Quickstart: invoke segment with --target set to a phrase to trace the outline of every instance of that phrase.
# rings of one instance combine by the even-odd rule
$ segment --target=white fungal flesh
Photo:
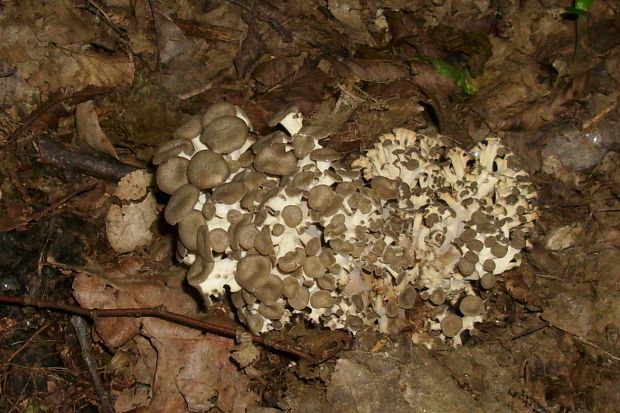
[[[230,245],[222,252],[212,251],[204,259],[213,263],[210,273],[192,284],[204,294],[218,298],[230,291],[240,319],[256,334],[285,326],[295,315],[330,328],[347,328],[354,332],[369,327],[388,333],[396,332],[405,322],[405,309],[398,306],[400,294],[413,286],[423,300],[434,294],[443,302],[455,304],[465,295],[475,295],[480,278],[486,274],[500,274],[520,264],[520,250],[536,216],[533,202],[536,196],[526,172],[511,166],[512,153],[495,138],[489,138],[471,151],[447,147],[440,137],[433,138],[405,129],[397,129],[382,136],[376,144],[348,168],[335,161],[315,160],[309,156],[298,158],[292,173],[285,177],[266,174],[257,187],[244,183],[246,194],[242,200],[229,205],[211,200],[213,190],[203,190],[194,209],[201,211],[206,202],[215,202],[205,222],[211,235],[214,230],[227,231]],[[284,280],[293,276],[297,284],[289,284],[289,288],[298,288],[296,295],[285,296],[282,290],[259,295],[263,299],[276,297],[275,301],[262,303],[252,294],[266,282],[266,278],[244,279],[241,287],[235,279],[237,264],[243,257],[256,254],[267,255],[272,265],[270,274]],[[304,134],[300,114],[291,114],[281,122],[292,136],[274,135],[269,141],[259,140],[256,147],[251,138],[239,149],[223,156],[228,163],[251,158],[268,145],[284,145],[285,152],[293,152],[297,141],[312,138],[312,150],[322,149],[318,140]],[[252,163],[247,167],[238,167],[223,184],[242,181],[256,171]],[[184,264],[193,264],[199,253],[182,247],[177,254]],[[471,330],[484,315],[462,317],[463,330]],[[197,152],[210,149],[197,137],[191,140],[195,149],[193,155],[175,155],[191,159]],[[429,330],[439,329],[448,309],[428,321]],[[281,212],[288,206],[297,206],[286,211],[294,216],[285,222]],[[460,343],[460,333],[450,339],[455,345]],[[242,110],[236,113],[251,127]],[[253,237],[242,242],[234,241],[239,237]],[[275,278],[273,288],[283,284]]]

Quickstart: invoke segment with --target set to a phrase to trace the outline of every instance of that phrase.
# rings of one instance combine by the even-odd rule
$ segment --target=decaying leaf
[[[76,106],[75,113],[75,117],[77,133],[77,143],[82,149],[106,154],[118,160],[118,156],[114,148],[100,127],[93,101],[87,101]]]
[[[149,229],[158,216],[157,203],[153,195],[149,194],[142,202],[119,206],[115,204],[111,206],[106,217],[106,235],[109,242],[112,247],[116,252],[121,253],[129,252],[139,247],[144,246],[151,242],[153,234]]]
[[[148,193],[148,187],[152,184],[153,176],[144,170],[137,170],[127,175],[121,179],[113,195],[122,201],[135,201],[129,204],[111,205],[106,216],[106,233],[109,243],[116,252],[123,253],[132,251],[151,242],[153,234],[149,229],[158,216],[157,202],[152,193]]]

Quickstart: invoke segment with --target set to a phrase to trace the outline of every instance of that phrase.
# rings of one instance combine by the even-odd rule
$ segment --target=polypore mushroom
[[[266,145],[257,153],[254,159],[254,166],[257,171],[267,174],[280,176],[287,175],[294,171],[297,163],[297,159],[292,151],[287,151],[285,145],[280,143],[271,143],[273,144]]]
[[[223,116],[215,119],[205,126],[200,137],[200,141],[205,144],[213,151],[222,154],[227,154],[239,149],[245,144],[248,134],[248,128],[245,122],[241,119],[235,116]]]
[[[217,187],[226,181],[230,174],[230,168],[224,158],[219,154],[213,151],[207,150],[203,150],[194,155],[189,164],[187,171],[188,180],[197,187],[201,189],[205,189]]]
[[[185,123],[174,131],[173,136],[179,139],[190,140],[195,138],[199,136],[201,132],[202,128],[201,117],[200,115],[194,115],[188,119]]]
[[[473,295],[468,295],[462,299],[459,305],[459,309],[464,316],[476,316],[481,314],[484,310],[484,303],[480,297]]]
[[[181,219],[191,211],[192,211],[198,200],[200,193],[198,188],[191,184],[186,184],[177,190],[170,198],[164,212],[164,217],[168,224],[173,225],[177,224]]]
[[[259,255],[249,255],[241,259],[237,265],[235,276],[236,282],[247,291],[253,292],[258,288],[266,284],[269,279],[269,276],[272,268],[270,260],[266,257]]]
[[[156,172],[156,180],[158,188],[168,194],[172,194],[182,186],[188,183],[187,170],[189,163],[187,159],[175,156],[160,164]]]
[[[441,137],[420,136],[403,128],[380,137],[379,142],[348,167],[338,152],[321,146],[311,127],[300,133],[294,111],[283,112],[280,119],[273,119],[269,124],[293,122],[287,126],[290,136],[280,131],[258,140],[248,139],[248,127],[238,108],[226,102],[211,106],[202,117],[202,135],[166,144],[157,155],[159,185],[172,196],[164,214],[168,223],[179,224],[180,240],[177,254],[184,263],[192,264],[187,279],[204,294],[218,298],[230,292],[240,320],[256,333],[282,328],[295,315],[331,328],[347,328],[354,332],[373,325],[383,332],[393,332],[411,324],[407,317],[415,307],[439,322],[426,322],[430,329],[439,329],[455,345],[460,344],[459,334],[483,319],[484,303],[475,294],[477,288],[488,289],[495,285],[496,275],[518,265],[535,212],[532,205],[535,195],[525,173],[508,160],[514,155],[491,138],[475,147],[476,156],[458,148],[449,148]],[[462,318],[446,309],[458,302]],[[167,175],[180,179],[171,183],[163,183]],[[185,125],[187,138],[196,131]]]
[[[445,336],[451,338],[456,336],[463,328],[463,323],[462,318],[452,313],[447,313],[443,318],[440,323],[442,332]]]
[[[204,113],[201,118],[201,123],[202,127],[206,127],[210,124],[216,119],[223,116],[227,116],[231,117],[236,116],[236,110],[234,105],[226,102],[221,102],[210,105]]]

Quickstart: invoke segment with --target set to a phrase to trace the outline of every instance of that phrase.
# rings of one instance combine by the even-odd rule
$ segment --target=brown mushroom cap
[[[490,289],[494,287],[496,283],[496,278],[494,274],[490,273],[485,273],[481,278],[480,280],[480,284],[483,289]]]
[[[175,138],[189,140],[193,139],[199,136],[201,132],[202,128],[201,119],[201,115],[195,115],[190,117],[186,122],[174,131],[173,135]]]
[[[371,188],[376,195],[380,198],[385,200],[396,199],[398,193],[396,181],[387,178],[382,176],[377,176],[372,179],[371,184]]]
[[[436,305],[440,305],[444,303],[445,299],[445,293],[443,289],[438,288],[434,290],[433,290],[429,297],[429,299],[432,303]]]
[[[321,212],[327,209],[330,205],[334,198],[335,194],[332,188],[327,185],[322,184],[314,187],[309,191],[308,196],[308,206],[312,209],[316,211]]]
[[[458,269],[461,274],[465,276],[469,276],[470,275],[474,272],[475,268],[475,264],[469,261],[464,257],[460,257],[458,264]]]
[[[503,258],[506,254],[508,250],[507,246],[500,244],[496,244],[491,247],[491,251],[492,255],[499,258]]]
[[[215,263],[211,262],[207,262],[200,257],[196,257],[196,259],[189,269],[187,275],[187,280],[189,284],[197,288],[201,283],[205,282],[213,269]],[[207,292],[208,295],[211,292]]]
[[[192,251],[197,251],[197,239],[198,229],[207,223],[201,212],[194,209],[192,210],[179,221],[178,226],[179,237],[184,246]]]
[[[293,172],[297,164],[297,159],[292,151],[286,151],[285,145],[281,143],[271,143],[263,146],[254,157],[254,166],[257,171],[267,174],[279,176],[287,175]]]
[[[212,197],[213,201],[218,202],[229,205],[232,205],[240,201],[246,193],[245,187],[242,183],[238,182],[229,182],[218,187],[213,191]]]
[[[285,273],[289,273],[297,270],[301,266],[302,266],[306,259],[305,250],[302,250],[303,253],[300,253],[301,247],[291,251],[286,252],[283,256],[278,259],[277,266],[279,270]]]
[[[484,271],[491,272],[491,273],[495,270],[496,266],[494,260],[490,259],[486,259],[483,263],[482,267]]]
[[[274,254],[274,248],[273,243],[271,237],[269,233],[269,227],[263,227],[257,234],[254,240],[254,247],[259,254],[267,256]]]
[[[225,116],[236,116],[236,110],[234,105],[226,102],[218,102],[208,107],[204,113],[201,118],[202,127],[206,127],[208,125],[214,120],[220,117]]]
[[[284,304],[276,302],[277,303],[271,303],[261,302],[258,308],[258,312],[264,317],[271,320],[277,320],[281,318],[284,314]]]
[[[230,153],[242,147],[246,142],[248,134],[248,128],[245,122],[235,116],[223,116],[213,120],[213,121],[204,127],[200,139],[206,145],[215,152],[222,154]]]
[[[282,224],[278,223],[275,223],[272,228],[272,235],[277,237],[283,234],[286,228]]]
[[[310,159],[314,161],[334,161],[338,160],[342,158],[342,154],[336,150],[330,147],[324,147],[313,150],[310,154]]]
[[[303,269],[305,274],[309,277],[313,278],[317,278],[321,277],[326,273],[326,269],[321,260],[318,256],[310,256],[305,259],[303,265]]]
[[[398,304],[401,308],[406,309],[412,309],[418,296],[417,292],[413,286],[408,286],[398,295]]]
[[[287,276],[283,281],[283,293],[285,297],[290,298],[294,297],[297,293],[300,288],[300,284],[298,279],[296,277],[292,276]]]
[[[310,290],[303,286],[300,286],[297,292],[293,297],[288,299],[288,304],[296,310],[300,311],[308,306],[308,301],[310,298]]]
[[[193,153],[194,148],[191,142],[186,140],[179,139],[175,139],[167,142],[160,146],[153,156],[152,163],[157,166],[169,159],[183,153],[189,154]]]
[[[232,243],[233,249],[237,249],[237,246],[241,247],[242,249],[247,250],[254,248],[255,240],[259,232],[255,225],[251,223],[244,223],[242,224],[234,225],[234,230],[232,225],[229,231],[230,233],[232,229]]]
[[[260,255],[249,255],[244,257],[238,262],[235,277],[235,279],[239,285],[250,292],[254,292],[258,288],[264,285],[269,279],[272,267],[270,259]]]
[[[209,150],[204,150],[195,154],[189,163],[187,171],[187,176],[190,182],[200,189],[214,188],[220,185],[226,181],[230,174],[230,169],[225,159],[219,154]]]
[[[451,313],[449,313],[442,319],[440,324],[443,334],[447,337],[454,337],[460,332],[463,327],[463,323],[461,317]]]
[[[334,291],[336,286],[336,280],[334,276],[330,274],[326,274],[324,275],[318,279],[317,283],[319,287],[320,288],[324,290],[330,291]]]
[[[307,157],[311,153],[315,146],[314,139],[309,136],[297,135],[293,138],[292,145],[295,157],[299,159],[303,159]]]
[[[477,232],[473,229],[470,228],[466,229],[461,233],[460,238],[462,241],[467,242],[474,239],[477,235]]]
[[[216,228],[209,231],[209,238],[212,250],[218,253],[223,253],[230,245],[230,239],[227,231],[221,228]]]
[[[472,239],[466,242],[465,241],[465,245],[471,250],[475,252],[479,252],[483,249],[483,245],[482,241],[476,239]]]
[[[330,292],[323,290],[319,290],[314,292],[310,298],[310,303],[311,307],[318,308],[331,308],[334,304],[334,299]]]
[[[282,218],[286,225],[292,228],[297,227],[301,222],[303,218],[303,213],[300,207],[295,205],[286,205],[282,210],[281,214]]]
[[[277,299],[281,297],[284,290],[284,285],[282,280],[277,276],[271,275],[266,283],[262,286],[257,288],[253,295],[262,302],[271,303],[275,303]]]
[[[175,156],[167,160],[158,166],[156,173],[156,180],[158,188],[168,194],[172,194],[180,187],[188,183],[187,170],[189,163],[187,159]]]
[[[209,199],[203,204],[202,211],[203,214],[207,220],[211,220],[215,215],[217,211],[215,205],[213,201]]]
[[[200,190],[191,184],[186,184],[177,190],[170,198],[164,212],[164,219],[171,225],[175,225],[186,215],[191,212],[198,201],[200,193]]]
[[[310,239],[305,246],[306,255],[311,256],[319,254],[319,253],[321,246],[321,242],[319,238],[315,237],[311,239]]]
[[[484,304],[483,300],[479,297],[474,295],[468,295],[462,299],[459,305],[459,309],[464,316],[475,316],[481,314],[484,310]]]

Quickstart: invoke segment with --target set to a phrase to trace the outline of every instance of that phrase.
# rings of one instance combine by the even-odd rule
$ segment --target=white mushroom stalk
[[[461,333],[483,319],[485,308],[477,293],[494,285],[496,276],[520,264],[520,252],[526,245],[526,238],[536,214],[533,204],[536,195],[526,173],[514,165],[514,156],[493,137],[476,147],[477,158],[458,148],[448,148],[440,137],[432,138],[402,128],[380,137],[378,143],[347,168],[340,159],[340,153],[321,145],[301,127],[301,114],[294,108],[287,109],[273,118],[291,133],[278,132],[255,140],[251,137],[249,121],[240,109],[224,102],[212,106],[201,116],[194,117],[174,133],[176,139],[163,145],[154,157],[159,188],[172,195],[164,213],[167,222],[179,228],[178,259],[189,265],[188,282],[203,294],[216,299],[230,293],[239,318],[254,334],[282,328],[296,316],[330,328],[346,328],[354,332],[371,327],[386,333],[397,332],[408,324],[408,312],[418,308],[420,314],[436,314],[427,320],[428,329],[441,329],[440,337],[458,345]],[[424,311],[426,306],[442,307],[435,312]]]

